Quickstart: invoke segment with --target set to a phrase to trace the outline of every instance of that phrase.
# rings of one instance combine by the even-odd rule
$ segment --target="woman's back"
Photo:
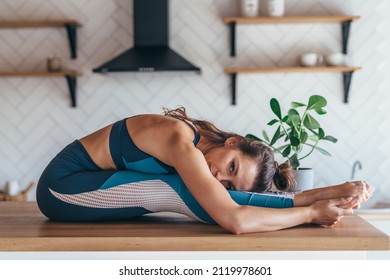
[[[174,118],[161,115],[151,114],[146,114],[144,115],[139,115],[126,119],[125,122],[127,132],[135,146],[142,151],[153,156],[166,163],[166,154],[161,152],[162,150],[160,145],[163,145],[165,139],[172,139],[171,134],[180,134],[180,137],[184,137],[188,136],[191,142],[194,138],[194,131],[189,125],[184,122]],[[118,167],[115,163],[111,154],[110,147],[110,135],[114,124],[111,124],[99,130],[80,139],[80,141],[94,162],[102,169],[118,169]],[[115,149],[117,145],[111,143]]]

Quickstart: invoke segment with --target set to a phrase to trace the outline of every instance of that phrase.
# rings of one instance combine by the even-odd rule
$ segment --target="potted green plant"
[[[311,95],[307,104],[292,101],[291,106],[286,115],[283,115],[278,100],[273,97],[270,101],[270,105],[272,112],[277,116],[266,124],[270,126],[278,125],[272,137],[269,137],[265,130],[262,131],[262,138],[256,136],[252,134],[247,134],[246,137],[264,142],[273,149],[274,152],[280,154],[289,161],[292,167],[296,170],[307,170],[300,167],[300,162],[316,151],[328,156],[332,156],[329,152],[318,146],[321,141],[328,141],[336,143],[337,139],[331,135],[326,135],[324,130],[318,121],[313,117],[313,113],[320,115],[326,114],[324,108],[327,104],[326,98],[318,95]],[[297,182],[299,190],[313,187],[307,186],[302,187],[303,183]],[[299,181],[299,175],[297,175],[297,181]]]

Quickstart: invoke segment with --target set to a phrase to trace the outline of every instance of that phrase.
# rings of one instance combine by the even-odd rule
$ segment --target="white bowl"
[[[346,55],[342,53],[330,53],[325,56],[325,61],[327,65],[332,66],[342,66],[347,64],[346,62],[347,60]]]

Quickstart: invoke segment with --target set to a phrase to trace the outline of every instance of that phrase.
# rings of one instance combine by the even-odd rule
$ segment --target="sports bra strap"
[[[194,138],[193,142],[195,146],[197,145],[200,139],[200,134],[197,128],[193,123],[189,121],[184,119],[184,120],[194,131]]]

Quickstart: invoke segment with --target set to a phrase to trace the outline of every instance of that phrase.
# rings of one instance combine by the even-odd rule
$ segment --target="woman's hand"
[[[295,194],[294,199],[294,205],[298,207],[301,206],[311,206],[314,202],[322,200],[341,198],[348,197],[357,197],[359,198],[356,203],[352,208],[356,209],[360,207],[360,203],[367,201],[373,195],[375,188],[366,182],[364,181],[355,181],[351,182],[346,182],[342,184],[327,187],[317,188],[305,191],[299,194]]]
[[[355,181],[351,182],[347,182],[343,184],[339,185],[333,186],[336,198],[337,197],[354,197],[358,196],[360,198],[360,202],[358,203],[362,203],[366,201],[373,195],[375,188],[366,182],[364,181]]]
[[[311,222],[317,224],[325,226],[333,226],[339,222],[343,216],[353,214],[352,206],[356,204],[359,199],[356,195],[355,197],[341,198],[325,200],[321,200],[314,203],[310,206],[310,212]]]
[[[375,190],[375,188],[366,182],[364,181],[354,181],[352,182],[347,182],[343,184],[336,186],[334,186],[335,192],[336,190],[336,195],[338,195],[350,197],[356,197],[357,199],[355,203],[351,205],[347,206],[354,209],[359,209],[361,203],[365,202],[371,198]]]

